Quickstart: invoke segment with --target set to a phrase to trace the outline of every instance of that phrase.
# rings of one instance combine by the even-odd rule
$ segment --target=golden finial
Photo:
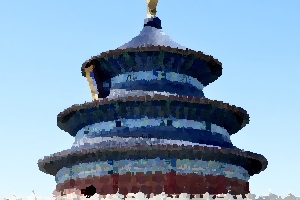
[[[147,18],[154,18],[156,14],[157,10],[156,12],[156,8],[158,1],[159,0],[147,0]]]

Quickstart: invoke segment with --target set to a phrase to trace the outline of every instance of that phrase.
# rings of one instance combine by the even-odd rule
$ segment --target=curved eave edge
[[[214,63],[218,65],[222,68],[222,63],[220,62],[212,56],[211,55],[207,55],[200,51],[195,51],[187,48],[187,49],[172,48],[169,46],[149,46],[145,47],[129,48],[124,49],[120,49],[112,50],[105,52],[101,53],[100,55],[91,57],[92,58],[83,63],[81,68],[82,76],[86,76],[85,72],[85,68],[89,67],[92,63],[92,62],[97,60],[101,58],[103,58],[115,56],[125,53],[130,52],[134,52],[153,51],[162,51],[181,54],[185,56],[191,55],[192,54],[196,56],[196,58],[205,60],[205,61]]]
[[[214,155],[210,153],[220,153],[226,155],[232,154],[236,156],[240,157],[249,161],[253,160],[260,163],[260,167],[253,169],[250,168],[249,175],[252,176],[259,173],[267,168],[268,162],[266,158],[262,155],[251,152],[238,149],[234,149],[224,148],[220,149],[212,147],[198,146],[193,147],[187,146],[181,145],[183,146],[169,145],[159,145],[151,147],[140,147],[136,146],[137,150],[145,152],[153,150],[156,151],[173,151],[178,152],[187,151],[186,153],[193,151],[199,151],[205,154],[208,154],[212,156]],[[76,159],[70,159],[75,156],[82,159],[86,158],[90,154],[98,154],[99,152],[103,152],[103,149],[95,148],[91,149],[85,149],[79,150],[72,152],[71,150],[67,150],[60,152],[54,154],[49,157],[45,157],[43,160],[39,160],[38,164],[40,171],[51,175],[55,175],[61,166],[66,166],[73,163]],[[120,156],[124,154],[121,152],[127,152],[129,149],[122,147],[112,147],[114,148],[109,148],[104,151],[113,152],[119,152]],[[68,164],[63,164],[64,162],[68,162],[68,160],[72,162]],[[54,167],[49,166],[49,164],[54,166],[58,164],[59,166]]]
[[[190,96],[176,95],[172,95],[166,96],[158,94],[154,94],[153,96],[147,95],[143,96],[125,97],[120,97],[111,99],[105,98],[104,99],[94,100],[90,102],[85,102],[82,104],[75,104],[70,107],[65,109],[57,115],[57,118],[61,118],[66,116],[67,115],[72,115],[72,112],[81,110],[87,108],[91,108],[96,107],[107,104],[111,104],[116,102],[123,101],[127,102],[128,101],[150,101],[163,100],[178,101],[192,103],[207,104],[211,104],[221,108],[224,108],[248,117],[244,121],[245,124],[249,123],[249,115],[246,110],[243,109],[243,108],[228,104],[229,103],[224,103],[223,101],[211,100],[207,98],[203,98]]]
[[[64,129],[65,125],[70,118],[77,112],[81,110],[97,107],[107,104],[111,104],[116,102],[125,101],[125,102],[132,101],[143,101],[141,102],[150,101],[155,101],[157,100],[162,101],[166,100],[192,103],[205,104],[210,104],[213,106],[219,107],[221,109],[225,109],[235,113],[239,115],[243,119],[242,126],[245,126],[249,121],[250,116],[248,115],[247,111],[239,107],[225,103],[221,101],[212,100],[205,98],[199,98],[187,96],[178,95],[178,96],[171,95],[167,97],[163,95],[155,94],[153,97],[149,95],[143,96],[138,96],[127,98],[129,97],[123,97],[111,99],[107,99],[107,98],[99,100],[94,100],[91,102],[86,102],[82,104],[75,104],[61,112],[57,116],[57,126],[62,130],[68,132],[71,136],[75,136]]]

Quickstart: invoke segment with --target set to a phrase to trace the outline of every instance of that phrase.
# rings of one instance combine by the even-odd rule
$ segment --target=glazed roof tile
[[[156,46],[168,46],[172,48],[186,49],[187,48],[175,42],[167,35],[162,31],[161,26],[161,20],[157,17],[153,18],[151,18],[145,19],[144,27],[141,31],[140,34],[135,37],[130,41],[118,48],[118,49],[133,48],[141,47]]]

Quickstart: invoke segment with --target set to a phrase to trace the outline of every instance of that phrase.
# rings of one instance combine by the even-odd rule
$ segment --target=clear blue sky
[[[0,0],[0,102],[1,106],[0,125],[1,142],[0,149],[1,154],[0,169],[0,197],[10,197],[14,192],[19,196],[27,196],[34,189],[38,196],[50,196],[55,186],[54,177],[39,171],[36,162],[44,156],[70,148],[74,140],[69,134],[56,127],[56,115],[71,105],[90,101],[91,97],[87,81],[81,75],[80,67],[82,63],[91,57],[105,51],[117,48],[138,34],[142,28],[147,6],[143,0],[105,0],[73,1],[28,0],[24,1],[10,0]],[[300,149],[299,145],[300,135],[299,129],[300,99],[299,89],[300,85],[300,0],[272,0],[254,1],[228,0],[224,1],[208,0],[161,0],[158,5],[158,15],[162,21],[163,31],[175,41],[186,47],[212,55],[223,63],[223,76],[203,90],[209,99],[220,100],[246,109],[250,115],[251,123],[232,137],[233,144],[240,148],[264,155],[269,161],[268,168],[260,174],[253,176],[250,180],[250,191],[258,195],[267,195],[269,187],[274,194],[286,196],[289,191],[300,197]]]

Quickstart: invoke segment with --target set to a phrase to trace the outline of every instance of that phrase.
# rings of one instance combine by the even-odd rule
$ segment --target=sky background
[[[80,67],[87,59],[104,51],[115,49],[138,35],[143,26],[143,21],[146,15],[146,3],[142,0],[91,0],[87,1],[29,0],[24,1],[10,0],[0,0],[0,102],[1,106],[0,125],[0,151],[1,155],[0,166],[0,198],[13,196],[28,196],[34,189],[37,196],[51,196],[56,184],[53,176],[40,172],[37,165],[38,159],[71,147],[75,139],[58,128],[56,118],[57,114],[72,105],[92,100],[86,79],[81,76]],[[221,101],[244,108],[250,115],[250,124],[231,137],[234,145],[243,149],[264,155],[270,163],[265,171],[250,178],[250,192],[259,195],[267,195],[269,187],[274,194],[286,196],[290,190],[295,196],[300,196],[300,134],[299,130],[300,98],[299,90],[300,58],[300,1],[292,0],[272,0],[254,1],[228,0],[224,1],[210,0],[160,0],[157,9],[157,16],[161,18],[163,31],[178,43],[191,49],[203,52],[213,56],[223,63],[223,75],[216,81],[204,89],[207,98]]]

